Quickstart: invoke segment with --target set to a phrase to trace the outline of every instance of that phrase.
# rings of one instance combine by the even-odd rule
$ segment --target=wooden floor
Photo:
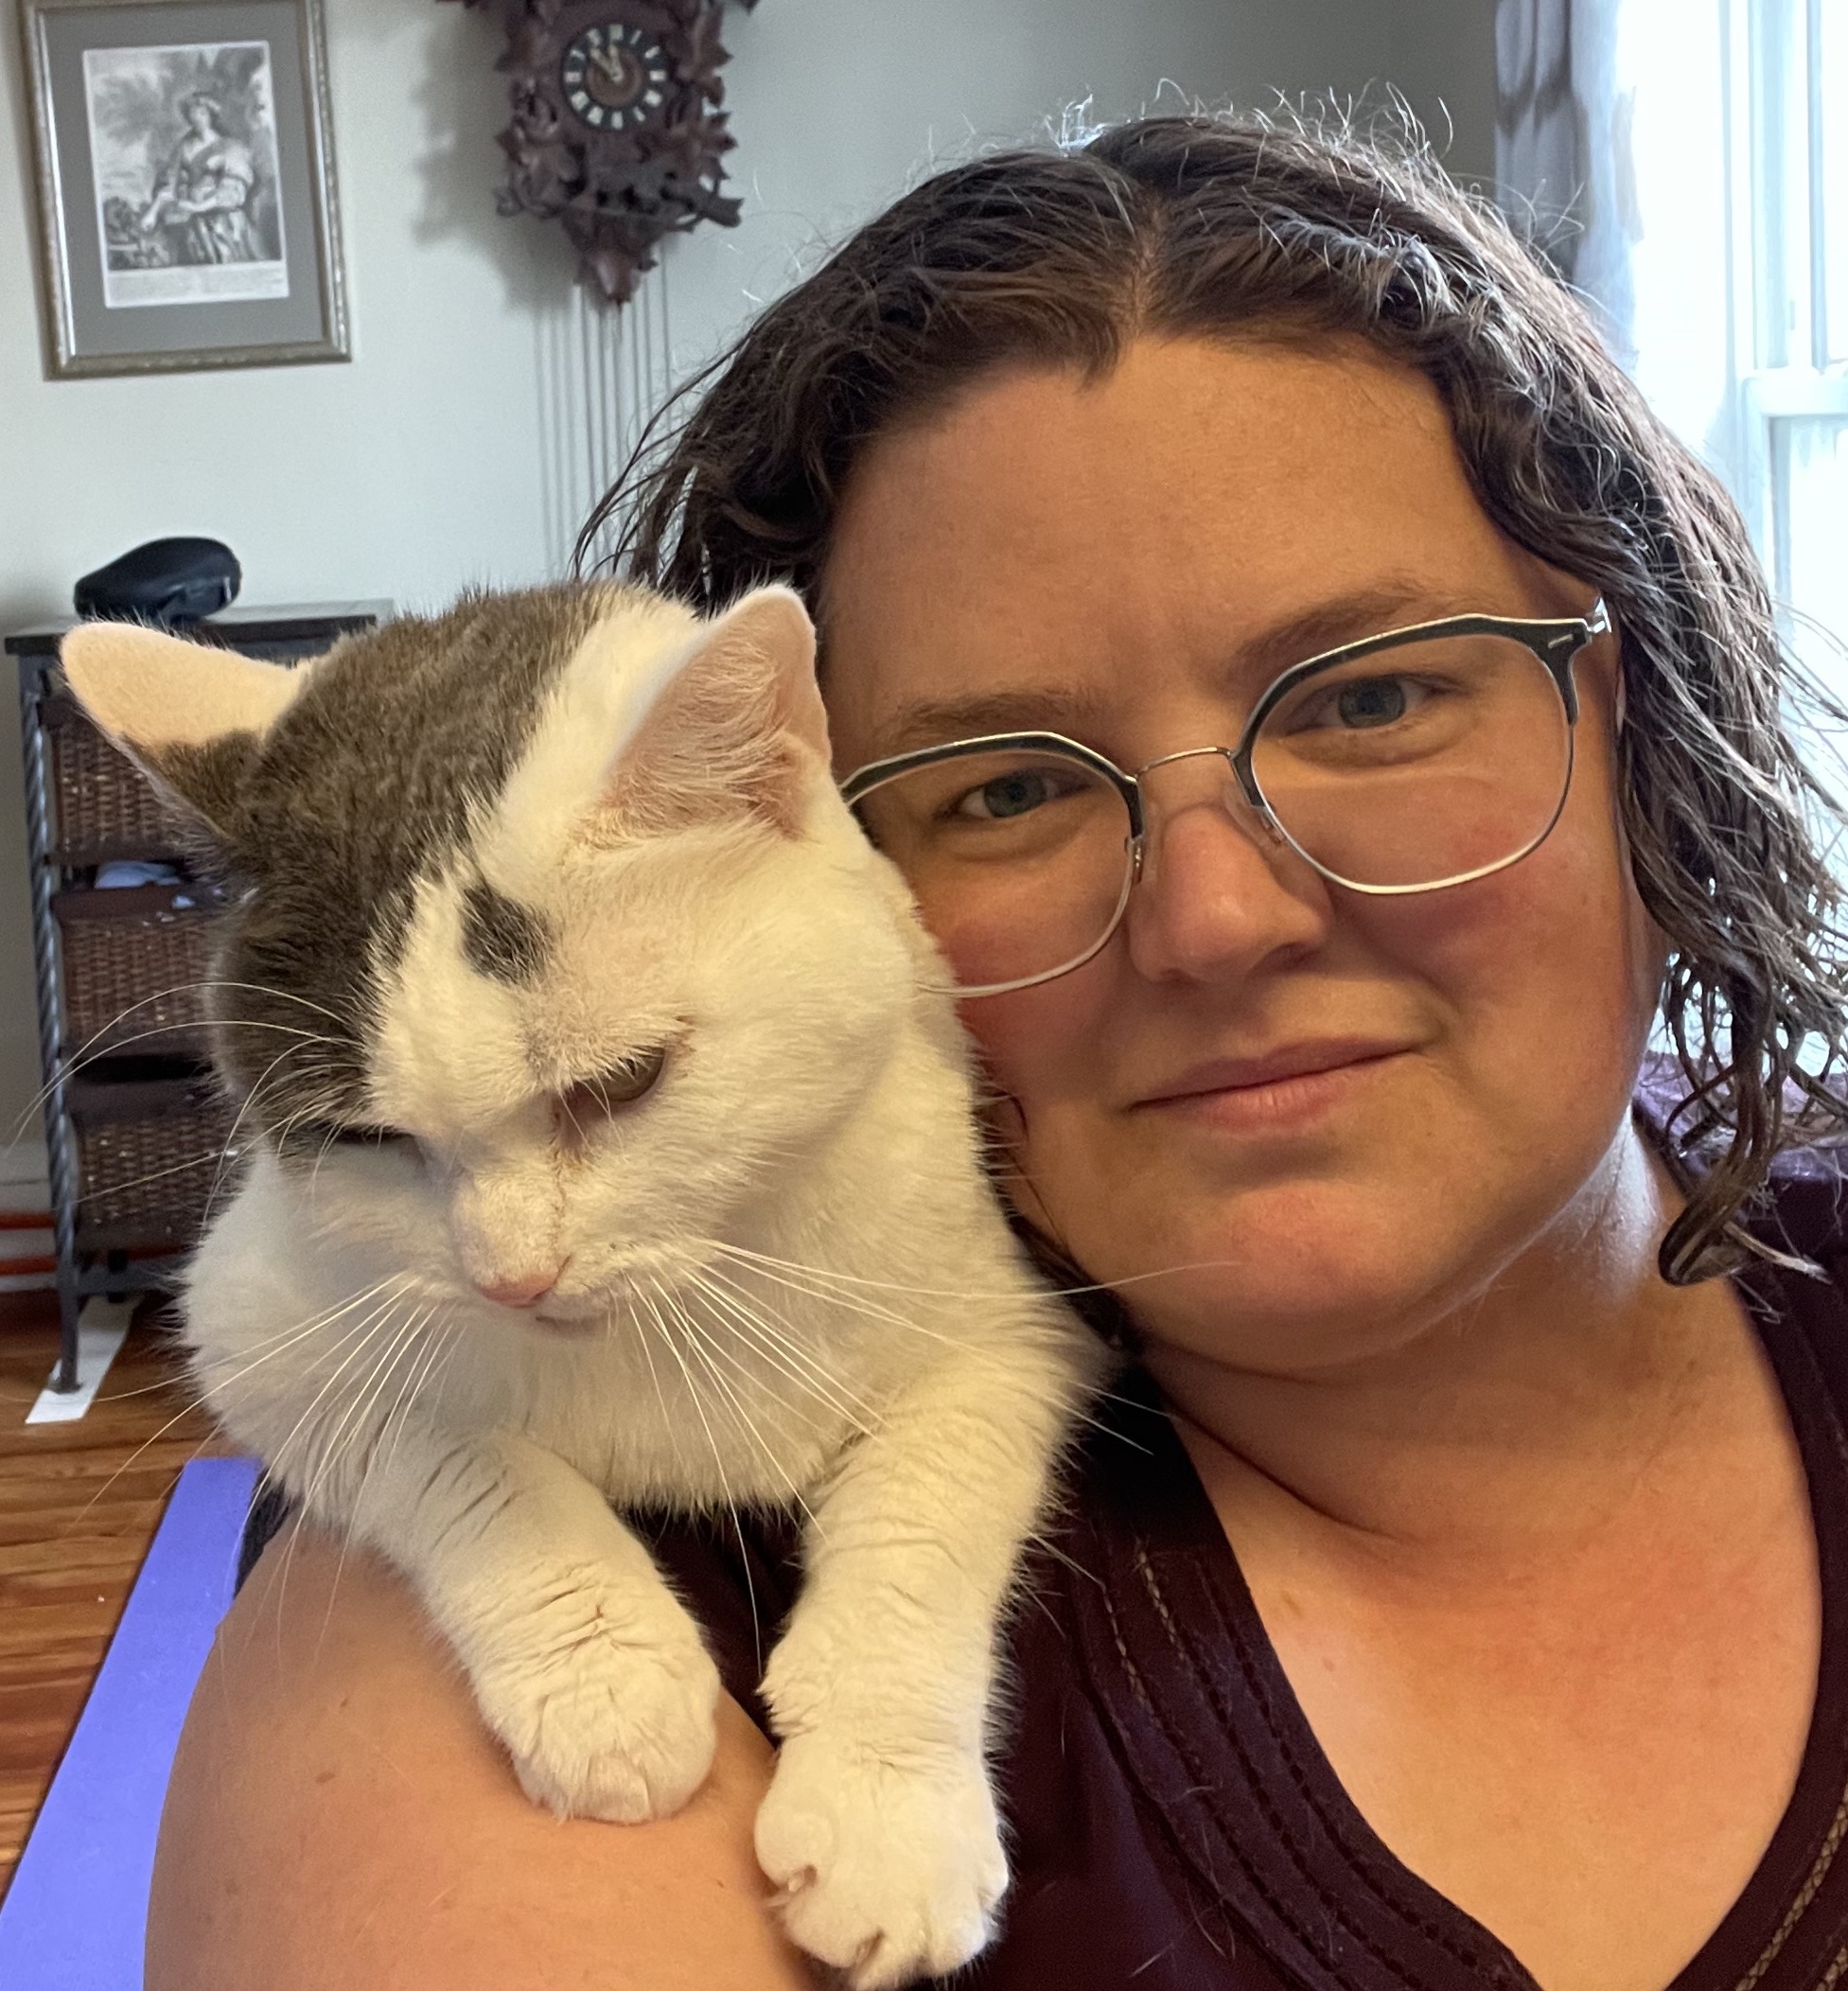
[[[72,1423],[26,1426],[23,1418],[54,1366],[58,1317],[51,1295],[0,1295],[0,1894],[4,1894],[27,1832],[76,1722],[179,1471],[191,1457],[222,1450],[204,1413],[188,1407],[160,1318],[145,1308],[87,1416]]]

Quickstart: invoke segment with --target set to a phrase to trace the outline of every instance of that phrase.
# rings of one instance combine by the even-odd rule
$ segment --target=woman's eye
[[[961,795],[953,805],[951,814],[978,820],[1003,820],[1023,816],[1056,799],[1063,790],[1059,776],[1049,769],[1024,769],[998,776]]]
[[[1403,720],[1433,696],[1431,688],[1410,678],[1383,676],[1350,679],[1311,701],[1301,710],[1290,731],[1303,731],[1325,727],[1349,731],[1363,731],[1391,726]]]
[[[1406,689],[1402,680],[1392,678],[1371,678],[1358,681],[1343,687],[1336,699],[1336,710],[1343,725],[1357,728],[1389,724],[1402,717],[1407,710]]]

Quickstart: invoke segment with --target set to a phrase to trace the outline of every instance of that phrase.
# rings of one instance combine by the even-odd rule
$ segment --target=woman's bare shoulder
[[[719,1753],[710,1781],[679,1816],[638,1828],[553,1818],[529,1803],[476,1715],[466,1685],[400,1580],[380,1562],[305,1532],[273,1542],[222,1627],[187,1718],[164,1815],[149,1925],[148,1991],[292,1991],[390,1983],[399,1991],[576,1985],[588,1991],[783,1991],[813,1982],[801,1959],[773,1929],[751,1846],[751,1824],[773,1763],[767,1743],[734,1702],[721,1706]]]

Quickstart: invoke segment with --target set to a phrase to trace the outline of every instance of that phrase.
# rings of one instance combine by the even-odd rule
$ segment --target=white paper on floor
[[[96,1295],[86,1301],[79,1321],[78,1388],[67,1393],[56,1390],[56,1369],[24,1419],[28,1424],[77,1420],[85,1415],[127,1335],[139,1295],[116,1300]]]

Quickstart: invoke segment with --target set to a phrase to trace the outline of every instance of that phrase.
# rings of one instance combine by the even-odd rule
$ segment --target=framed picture
[[[51,375],[68,377],[346,360],[349,350],[333,170],[321,0],[21,0],[26,75],[32,112]]]

